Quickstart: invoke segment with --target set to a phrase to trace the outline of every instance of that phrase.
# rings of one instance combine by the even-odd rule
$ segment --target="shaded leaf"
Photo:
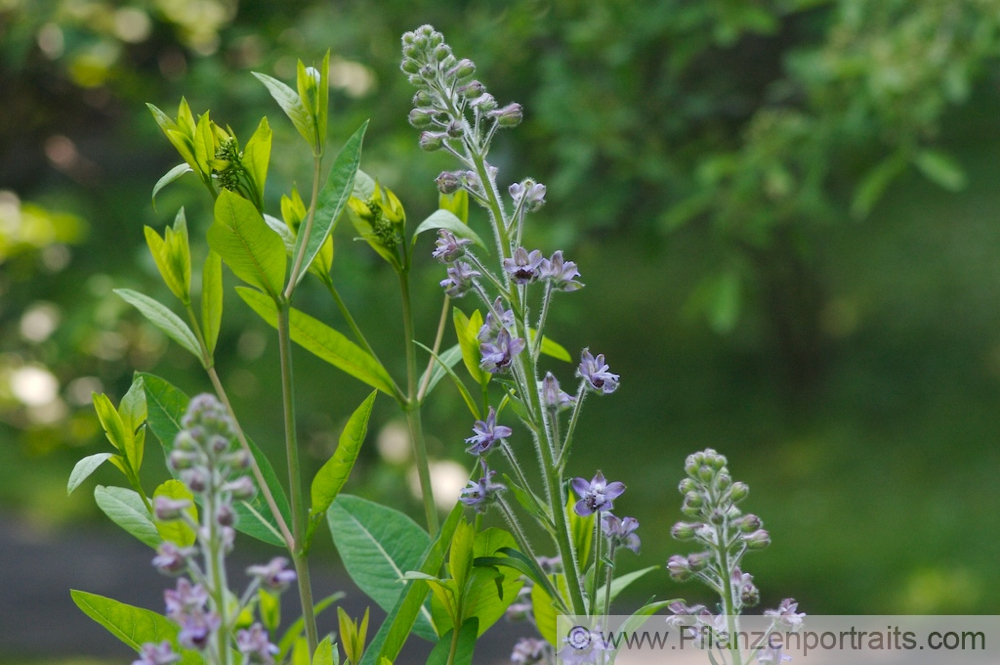
[[[83,458],[77,462],[70,475],[67,485],[67,495],[69,495],[98,468],[106,461],[112,457],[112,453],[98,453]]]
[[[313,118],[304,105],[297,92],[283,82],[264,74],[253,71],[253,75],[265,85],[272,96],[292,122],[297,130],[310,146],[314,146],[316,131],[315,124]]]
[[[227,190],[223,190],[215,203],[214,222],[208,232],[209,246],[219,254],[237,277],[269,294],[274,299],[279,298],[282,291],[286,266],[286,252],[280,237],[268,226],[254,204]]]
[[[155,210],[155,197],[164,187],[180,178],[187,173],[194,171],[189,164],[185,162],[172,168],[164,175],[160,178],[154,186],[151,196],[151,201]]]
[[[140,293],[127,289],[116,289],[113,291],[124,300],[138,309],[141,314],[168,336],[201,360],[201,354],[197,340],[187,324],[165,306],[153,299]]]
[[[444,209],[438,209],[424,220],[415,230],[413,236],[413,242],[415,243],[417,236],[427,231],[441,229],[445,229],[459,238],[472,240],[477,245],[485,249],[486,245],[478,235],[452,211]]]
[[[254,183],[257,196],[257,200],[254,202],[257,208],[262,211],[264,206],[263,199],[271,149],[272,139],[272,133],[266,117],[263,117],[257,129],[247,143],[244,149],[242,163]]]
[[[113,522],[145,544],[155,549],[161,544],[162,540],[141,497],[134,490],[118,487],[96,486],[94,494],[95,500],[98,506]]]
[[[462,357],[462,350],[458,344],[439,354],[434,363],[429,366],[430,378],[427,384],[423,397],[425,399],[439,382],[441,378],[447,374],[446,369],[453,368]],[[425,371],[418,384],[422,386],[427,376],[427,371]]]
[[[215,252],[210,250],[205,262],[202,275],[202,298],[201,302],[203,335],[210,355],[214,354],[221,328],[221,322],[223,311],[223,294],[222,261],[221,256]]]

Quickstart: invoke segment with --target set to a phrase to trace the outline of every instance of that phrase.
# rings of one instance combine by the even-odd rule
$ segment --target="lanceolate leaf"
[[[126,488],[97,486],[94,494],[95,500],[100,509],[116,524],[148,546],[155,548],[161,544],[162,540],[141,497],[134,491]]]
[[[363,139],[369,121],[365,121],[362,125],[347,142],[336,158],[328,176],[327,182],[320,191],[312,228],[306,247],[302,246],[304,238],[304,227],[300,227],[296,243],[294,256],[304,252],[303,268],[297,278],[298,282],[302,279],[326,240],[343,211],[344,207],[352,192],[356,175],[360,162]]]
[[[470,375],[477,384],[484,385],[489,382],[492,375],[481,368],[480,363],[482,357],[478,335],[483,325],[483,318],[479,310],[475,310],[470,318],[456,307],[453,311],[453,321],[465,366]]]
[[[167,381],[154,375],[141,373],[146,390],[149,427],[161,442],[165,455],[169,455],[176,437],[181,428],[181,421],[189,402],[188,396]],[[235,528],[246,534],[275,546],[284,547],[285,543],[278,535],[277,523],[274,519],[261,492],[258,492],[250,502],[238,502],[235,507],[238,518]],[[289,504],[284,490],[267,458],[252,441],[248,439],[251,451],[286,523],[291,523]]]
[[[630,585],[647,574],[658,568],[658,566],[651,566],[646,568],[635,571],[615,577],[612,582],[610,592],[610,600],[613,601],[617,596],[622,591]],[[602,607],[605,601],[606,587],[602,586],[598,591],[596,605],[598,607]]]
[[[168,336],[201,360],[201,355],[197,340],[187,324],[165,306],[153,299],[140,293],[127,289],[115,289],[115,293],[127,302],[137,308],[148,320],[159,328]]]
[[[215,251],[208,251],[202,275],[202,298],[201,302],[203,335],[210,355],[214,353],[220,332],[223,309],[223,296],[222,263],[221,257]]]
[[[253,72],[254,76],[266,86],[272,96],[292,122],[295,127],[310,146],[314,145],[315,129],[314,119],[303,104],[297,92],[283,82],[264,74]]]
[[[219,254],[237,277],[269,294],[274,299],[278,299],[282,291],[286,266],[286,252],[280,237],[267,225],[253,203],[227,190],[223,190],[215,203],[215,220],[208,232],[209,245]]]
[[[92,399],[98,418],[111,444],[120,451],[125,452],[128,442],[129,434],[118,412],[105,394],[94,393]]]
[[[333,455],[319,470],[313,480],[311,485],[310,536],[315,526],[340,492],[347,480],[366,436],[368,422],[377,394],[376,390],[354,411],[340,436],[338,446]],[[311,538],[307,536],[307,546]]]
[[[155,197],[164,187],[178,179],[187,173],[194,171],[188,163],[183,163],[174,167],[158,180],[153,189],[151,197],[152,202],[155,209]]]
[[[242,163],[250,175],[255,185],[257,197],[255,204],[259,210],[263,210],[263,197],[271,149],[272,133],[266,117],[263,117],[257,129],[245,146]]]
[[[67,495],[71,494],[79,485],[107,460],[112,457],[112,453],[100,453],[88,456],[78,461],[70,475],[67,486]]]
[[[358,587],[387,612],[391,610],[405,588],[401,581],[405,573],[419,568],[422,554],[431,542],[428,534],[405,514],[388,507],[354,496],[341,494],[329,508],[327,516],[333,539],[346,570]],[[436,635],[430,623],[429,613],[425,611],[424,616],[415,627],[415,632],[428,639],[434,639]]]
[[[399,394],[391,377],[382,365],[373,357],[336,330],[292,307],[290,314],[290,326],[292,340],[322,359],[363,382],[395,398]],[[251,289],[236,287],[239,294],[271,327],[277,327],[277,310],[275,304],[260,292]]]
[[[446,375],[446,368],[453,368],[462,357],[462,350],[458,344],[439,354],[434,363],[429,367],[430,377],[423,395],[424,400],[431,393],[442,377]],[[421,377],[418,385],[423,386],[426,379],[427,371]]]
[[[543,335],[540,352],[551,357],[568,362],[574,362],[568,351],[561,345],[552,340],[548,337]],[[533,328],[528,331],[533,343],[536,336],[536,332]]]
[[[477,404],[462,381],[454,371],[441,357],[436,354],[429,348],[418,342],[414,341],[413,343],[422,348],[432,355],[436,360],[438,365],[453,381],[470,411],[477,420],[482,418]]]
[[[176,651],[182,655],[179,665],[193,665],[203,661],[197,652],[180,649],[177,639],[179,627],[165,617],[152,611],[125,604],[115,600],[98,595],[71,589],[71,596],[74,602],[85,614],[104,627],[116,637],[134,650],[139,651],[144,643],[151,642],[158,644],[165,640],[170,642]]]

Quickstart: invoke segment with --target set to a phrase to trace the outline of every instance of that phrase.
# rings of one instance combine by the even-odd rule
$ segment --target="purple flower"
[[[205,613],[199,610],[184,615],[179,621],[181,629],[178,635],[178,641],[184,648],[202,650],[208,645],[213,632],[217,630],[221,622],[220,616],[213,612]]]
[[[501,330],[510,329],[514,326],[514,317],[512,309],[504,309],[504,304],[502,298],[498,296],[487,313],[484,323],[479,332],[477,337],[480,342],[487,342],[496,337]]]
[[[530,253],[522,247],[518,247],[511,258],[507,258],[503,260],[503,265],[504,269],[511,277],[516,284],[527,284],[536,280],[539,275],[539,270],[544,257],[539,250],[532,250]]]
[[[544,203],[544,199],[546,192],[546,186],[529,179],[527,179],[519,183],[511,184],[508,190],[516,206],[520,204],[523,198],[525,208],[529,211],[537,211]]]
[[[539,271],[539,278],[543,280],[549,280],[553,288],[569,292],[581,289],[584,285],[573,278],[581,276],[574,261],[564,261],[562,250],[554,252],[551,259],[542,259]]]
[[[613,510],[613,500],[619,497],[626,489],[624,484],[619,481],[607,483],[603,473],[599,471],[590,482],[581,477],[573,478],[572,487],[581,498],[575,505],[575,510],[578,515],[586,517],[596,512]]]
[[[493,448],[495,443],[511,435],[513,431],[509,427],[496,424],[496,410],[491,406],[485,421],[476,420],[473,426],[474,435],[466,439],[466,443],[472,444],[466,449],[469,453],[477,455],[485,455]]]
[[[582,626],[573,626],[564,641],[566,646],[558,652],[558,656],[565,665],[580,665],[604,662],[601,657],[603,652],[610,650],[608,646],[600,632],[589,630]]]
[[[151,642],[144,643],[141,648],[140,653],[140,658],[134,661],[131,665],[169,665],[179,660],[181,656],[173,651],[172,646],[169,641],[164,641],[158,644]]]
[[[178,578],[175,590],[166,589],[164,595],[167,617],[179,621],[182,616],[192,612],[201,612],[208,600],[208,591],[200,584],[192,585],[187,578]]]
[[[634,517],[625,517],[621,519],[609,513],[602,514],[602,524],[605,535],[613,547],[623,546],[638,554],[641,543],[638,535],[634,533],[640,525]]]
[[[463,261],[459,261],[447,270],[448,278],[440,282],[440,286],[445,290],[446,294],[453,298],[458,298],[464,295],[473,285],[473,279],[480,276],[482,274],[474,269],[471,265]]]
[[[516,644],[510,658],[511,663],[515,665],[534,665],[541,662],[545,659],[547,643],[543,640],[535,638],[521,638]]]
[[[463,238],[459,239],[452,233],[445,229],[439,229],[439,237],[436,243],[436,249],[432,252],[432,257],[444,263],[450,263],[463,255],[465,251],[464,247],[472,242],[470,239]]]
[[[152,563],[161,574],[174,575],[181,573],[187,568],[187,559],[194,554],[194,549],[189,547],[185,548],[179,548],[173,543],[165,541],[157,549],[158,554],[153,558]]]
[[[800,629],[806,614],[796,612],[798,604],[791,598],[787,598],[782,600],[777,608],[772,610],[766,610],[762,613],[766,616],[775,617],[779,623],[794,631]]]
[[[503,485],[491,481],[496,472],[487,468],[484,463],[483,467],[484,475],[477,481],[470,480],[468,486],[461,491],[459,500],[467,506],[473,507],[479,513],[483,513],[496,498],[497,494],[507,488]]]
[[[274,656],[279,653],[280,649],[269,641],[268,633],[260,623],[254,623],[249,630],[238,630],[236,639],[238,651],[249,657],[249,662],[270,665],[274,663]]]
[[[512,338],[507,330],[503,329],[498,334],[495,342],[485,342],[480,345],[480,350],[482,357],[480,367],[492,373],[498,373],[506,370],[510,365],[514,356],[521,352],[525,347],[525,341],[521,338]]]
[[[547,372],[542,382],[542,395],[545,406],[551,409],[560,410],[573,406],[576,402],[576,398],[561,390],[558,381],[551,372]]]
[[[791,661],[794,657],[784,654],[781,646],[770,646],[770,645],[757,654],[757,662],[761,665],[780,665],[780,663]]]
[[[291,583],[297,579],[295,570],[285,569],[289,562],[285,557],[274,557],[267,565],[256,565],[248,567],[246,571],[247,575],[258,578],[262,586],[273,591],[283,591]]]
[[[759,591],[752,581],[752,577],[750,574],[741,572],[740,568],[734,568],[731,575],[732,586],[734,594],[738,597],[743,604],[750,606],[756,605],[759,600]]]
[[[590,354],[589,349],[584,349],[581,356],[581,361],[576,374],[585,380],[591,389],[609,394],[618,389],[619,375],[610,373],[603,354],[599,354],[596,358]]]

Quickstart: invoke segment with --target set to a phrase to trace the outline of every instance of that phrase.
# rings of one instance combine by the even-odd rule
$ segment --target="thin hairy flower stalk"
[[[286,453],[288,464],[294,547],[291,553],[297,576],[299,592],[309,652],[313,654],[318,643],[318,638],[313,605],[313,600],[307,555],[303,550],[307,520],[307,509],[304,503],[295,419],[295,410],[290,329],[290,305],[281,302],[278,306],[278,329],[285,427]]]
[[[545,290],[541,310],[536,328],[535,338],[530,350],[532,362],[537,363],[541,351],[544,334],[544,327],[546,322],[553,293],[553,289],[551,283],[546,283]],[[559,441],[558,436],[554,440]]]
[[[537,561],[537,556],[533,553],[528,540],[524,534],[516,517],[510,507],[504,499],[500,497],[497,502],[518,544],[526,555]],[[540,581],[545,588],[548,594],[559,607],[560,611],[564,612],[568,612],[568,608],[548,576],[544,576]]]
[[[586,392],[585,388],[586,382],[583,378],[578,387],[576,395],[576,402],[568,425],[567,432],[559,453],[557,468],[562,472],[568,459],[568,455],[573,441],[573,437]]]
[[[433,539],[439,529],[439,520],[433,494],[428,457],[421,419],[421,405],[418,396],[416,356],[414,345],[415,341],[412,306],[409,287],[408,270],[404,268],[398,272],[402,301],[407,374],[407,394],[403,407],[406,413],[410,436],[414,450],[428,530]]]
[[[447,316],[450,305],[451,297],[445,294],[434,343],[432,349],[432,354],[430,358],[417,394],[417,401],[422,403],[426,395],[430,381],[432,372],[434,365],[437,361],[435,357],[439,354],[440,346],[443,339],[444,331],[447,324]]]
[[[186,306],[190,322],[199,344],[204,360],[204,366],[218,398],[224,406],[233,423],[240,444],[250,462],[250,467],[257,485],[265,499],[267,505],[275,519],[283,540],[290,554],[294,551],[295,541],[289,527],[279,509],[270,488],[264,479],[263,475],[258,463],[249,446],[247,439],[214,366],[214,359],[209,351],[196,316],[189,301]]]
[[[507,288],[473,253],[469,252],[465,256],[473,265],[485,277],[497,288],[501,295],[507,295]],[[481,293],[482,297],[487,297]]]
[[[514,454],[506,440],[501,440],[500,449],[511,466],[518,481],[525,490],[529,491],[530,486]]]
[[[306,220],[299,232],[303,237],[299,244],[300,250],[295,258],[295,262],[292,267],[288,283],[283,294],[285,299],[290,301],[298,282],[298,277],[302,270],[308,267],[303,266],[308,242],[312,231],[320,187],[322,160],[322,154],[315,154],[314,158],[313,183],[311,199]]]
[[[604,601],[603,616],[610,616],[611,591],[614,574],[614,563],[617,546],[613,541],[609,547],[609,552],[608,559],[613,563],[606,567],[606,577]]]
[[[603,541],[601,511],[594,514],[594,565],[594,573],[592,582],[591,601],[591,612],[592,616],[596,616],[597,610],[597,593],[600,583],[602,568],[602,549]]]

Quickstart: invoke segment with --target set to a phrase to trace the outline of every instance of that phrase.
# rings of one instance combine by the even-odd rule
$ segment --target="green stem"
[[[326,275],[322,280],[336,304],[359,344],[374,358],[378,360],[377,355],[369,343],[342,299],[334,284],[330,276]]]
[[[722,587],[721,599],[723,612],[727,618],[727,630],[730,635],[736,635],[738,630],[735,614],[737,610],[734,605],[734,597],[728,547],[725,541],[725,525],[720,525],[716,527],[717,544],[716,551]],[[729,650],[733,665],[742,665],[742,657],[738,645],[738,640],[733,640]]]
[[[594,546],[594,572],[592,584],[591,599],[591,615],[596,617],[597,609],[597,593],[600,583],[600,576],[602,569],[602,564],[601,560],[603,541],[601,512],[599,511],[594,514],[595,529],[594,534],[595,541]]]
[[[276,303],[278,311],[278,329],[284,411],[286,450],[288,465],[293,536],[295,547],[291,553],[297,574],[298,586],[309,653],[314,653],[318,642],[317,629],[315,621],[311,583],[307,556],[302,549],[304,543],[308,516],[304,500],[296,430],[290,332],[290,306],[286,303]]]
[[[612,584],[614,567],[613,563],[615,559],[616,547],[612,542],[609,549],[609,560],[612,561],[612,565],[606,569],[606,582],[603,614],[606,618],[610,614],[611,592],[611,588]]]
[[[409,430],[416,460],[428,530],[432,538],[438,533],[439,523],[436,505],[434,501],[427,451],[421,420],[421,408],[418,396],[415,342],[412,306],[410,296],[408,272],[405,268],[398,271],[403,309],[404,333],[406,345],[407,391],[406,400],[402,405],[406,413]]]
[[[294,258],[294,262],[284,294],[284,298],[289,301],[296,288],[300,272],[309,266],[303,266],[306,250],[312,231],[320,187],[322,155],[314,155],[314,161],[312,194],[306,221],[299,230],[301,242],[297,243],[299,250]]]
[[[450,296],[444,295],[442,310],[436,334],[431,356],[424,374],[424,378],[419,388],[417,395],[418,402],[422,403],[426,395],[430,381],[433,368],[439,351],[447,321],[447,315],[450,304]]]

